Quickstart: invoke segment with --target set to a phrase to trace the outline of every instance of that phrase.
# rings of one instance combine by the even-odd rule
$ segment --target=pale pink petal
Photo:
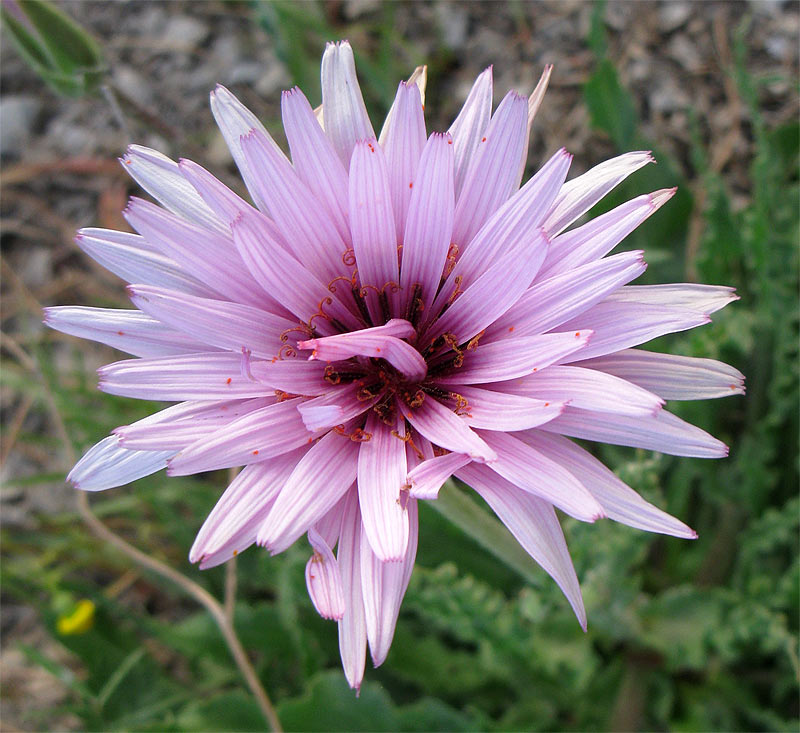
[[[252,169],[249,162],[242,149],[241,138],[255,130],[267,139],[277,154],[283,156],[283,153],[254,114],[241,103],[231,92],[221,85],[217,86],[210,96],[210,102],[212,113],[251,196],[257,207],[266,213],[270,212],[268,200],[264,199],[257,181],[262,172],[258,168]]]
[[[259,530],[257,542],[268,548],[271,554],[278,554],[286,549],[330,510],[340,499],[356,479],[357,472],[359,444],[333,432],[329,432],[313,445],[296,467],[281,491],[271,511]]]
[[[563,147],[542,167],[540,171],[494,213],[471,241],[459,246],[462,252],[443,290],[449,296],[453,289],[452,284],[456,277],[462,277],[462,287],[468,285],[490,266],[497,258],[511,251],[525,241],[534,242],[541,236],[539,226],[550,207],[567,174],[572,158]]]
[[[296,406],[303,400],[295,398],[267,406],[250,412],[228,424],[224,431],[215,432],[194,442],[181,451],[169,462],[168,473],[173,476],[184,475],[259,462],[270,459],[311,443],[314,437],[305,427]]]
[[[349,164],[356,141],[375,137],[362,97],[356,74],[352,48],[346,40],[338,43],[328,43],[323,56],[321,74],[325,132],[346,168]]]
[[[175,330],[138,310],[126,310],[71,306],[57,306],[44,309],[44,323],[52,329],[75,336],[99,342],[140,357],[157,357],[191,353],[210,350],[207,345]]]
[[[611,353],[647,342],[662,335],[694,328],[710,322],[709,315],[679,307],[644,304],[631,301],[614,301],[608,297],[574,318],[559,324],[559,330],[567,330],[572,328],[589,329],[593,331],[592,339],[579,356],[564,358],[564,362],[587,359]]]
[[[406,435],[404,420],[399,419],[393,429],[382,422],[374,412],[370,412],[366,420],[365,431],[372,437],[368,441],[361,443],[358,460],[358,492],[364,530],[372,551],[381,562],[400,561],[405,555],[409,538],[409,519],[405,501],[401,497],[401,490],[405,482],[407,470],[405,443],[402,438]]]
[[[534,374],[517,380],[500,383],[498,389],[506,390],[515,394],[545,400],[559,400],[569,402],[569,406],[600,412],[606,412],[624,415],[652,415],[663,407],[664,400],[652,393],[627,381],[601,371],[569,365],[571,366],[551,366]]]
[[[540,230],[531,234],[529,239],[512,243],[512,248],[493,260],[481,275],[464,290],[425,333],[424,339],[429,342],[446,333],[452,334],[456,343],[465,343],[481,332],[510,309],[526,291],[544,259],[548,244],[543,232]]]
[[[457,476],[479,493],[521,545],[542,568],[553,578],[567,598],[584,630],[588,626],[580,588],[560,524],[552,506],[547,502],[519,489],[514,485],[493,473],[488,467],[472,464],[458,471]]]
[[[315,432],[332,428],[345,423],[362,414],[375,404],[377,397],[366,400],[359,397],[361,386],[357,383],[334,390],[332,389],[325,394],[303,403],[297,407],[308,430]]]
[[[318,613],[325,619],[341,620],[346,609],[343,585],[338,563],[331,549],[320,534],[312,528],[308,532],[308,539],[315,552],[307,563],[305,573],[307,587],[309,595]]]
[[[147,451],[129,450],[121,447],[118,436],[109,436],[95,445],[80,459],[67,476],[67,480],[79,489],[87,491],[100,491],[126,484],[156,472],[166,467],[168,459],[173,455],[175,451]]]
[[[480,431],[481,436],[497,455],[497,460],[488,465],[495,472],[517,487],[541,498],[581,521],[592,522],[605,516],[602,507],[583,484],[566,469],[543,452],[538,451],[509,433],[486,431]]]
[[[507,384],[512,386],[516,382],[501,382],[492,389],[467,386],[456,386],[457,394],[467,400],[468,404],[464,409],[467,424],[474,428],[508,431],[518,431],[538,426],[558,416],[563,410],[566,402],[554,400],[537,399],[515,392],[513,386],[503,387]]]
[[[606,302],[620,302],[644,305],[663,306],[673,308],[683,308],[708,315],[721,309],[731,302],[739,299],[733,287],[716,286],[690,283],[669,284],[638,286],[625,286],[612,293],[606,298]]]
[[[525,337],[540,334],[556,327],[587,310],[624,284],[639,276],[647,267],[643,260],[641,250],[624,253],[586,264],[580,267],[538,282],[528,289],[508,311],[490,326],[482,339],[484,343],[493,339]]]
[[[421,98],[419,88],[416,84],[401,82],[396,96],[380,138],[380,143],[384,150],[388,164],[389,180],[397,243],[402,243],[404,236],[409,205],[421,155],[426,142],[426,132]]]
[[[514,92],[509,92],[499,106],[482,136],[474,153],[455,208],[455,223],[452,241],[461,249],[468,243],[488,219],[518,188],[520,181],[520,163],[526,151],[527,131],[527,100]]]
[[[319,124],[308,101],[297,86],[291,90],[283,92],[281,99],[282,117],[294,167],[302,180],[326,210],[343,241],[349,242],[350,232],[348,225],[348,181],[347,172],[328,138]]]
[[[408,86],[415,86],[418,94],[423,112],[424,112],[425,98],[427,82],[427,65],[424,65],[416,67],[405,83]],[[397,97],[393,102],[385,119],[378,140],[383,147],[392,127],[392,122],[397,106]],[[423,144],[426,136],[423,134]]]
[[[576,364],[597,369],[627,380],[654,393],[667,400],[694,400],[716,398],[745,393],[744,376],[736,368],[716,360],[658,353],[637,349],[629,349]]]
[[[546,64],[541,76],[534,90],[528,98],[528,133],[530,136],[530,131],[534,120],[544,98],[554,66],[551,64]]]
[[[280,335],[296,326],[293,322],[255,307],[188,295],[160,288],[143,285],[131,285],[128,290],[131,301],[144,312],[175,329],[188,331],[200,341],[211,346],[233,350],[245,349],[257,357],[271,358],[277,355],[282,345]]]
[[[207,297],[219,297],[219,293],[183,271],[175,261],[150,246],[141,235],[94,228],[80,229],[75,238],[76,244],[91,257],[113,273],[129,283],[147,283]]]
[[[199,439],[225,427],[234,420],[257,409],[268,406],[276,401],[276,397],[264,397],[247,400],[205,401],[184,402],[161,411],[132,424],[115,428],[113,434],[120,436],[120,444],[127,449],[152,450],[180,450]]]
[[[146,191],[170,211],[187,220],[224,233],[226,229],[220,220],[182,175],[176,162],[159,152],[141,145],[130,145],[122,161],[126,170],[139,184]]]
[[[342,256],[348,249],[330,216],[299,177],[287,159],[276,151],[268,138],[254,131],[241,139],[242,150],[250,166],[259,173],[254,183],[270,209],[270,214],[287,243],[298,258],[321,279],[329,281],[341,274],[342,266]]]
[[[210,352],[157,358],[124,360],[102,367],[97,371],[100,377],[99,388],[107,393],[142,399],[172,401],[207,399],[205,400],[257,397],[273,393],[273,388],[242,375],[241,356],[228,353]]]
[[[590,209],[628,176],[648,163],[655,162],[649,151],[626,153],[597,165],[586,173],[570,181],[564,185],[553,207],[544,224],[545,229],[553,236],[557,235],[573,222]]]
[[[231,557],[254,543],[258,529],[272,506],[278,493],[302,456],[304,451],[299,450],[278,457],[268,462],[247,466],[236,476],[215,505],[200,529],[189,554],[190,562],[200,562],[203,569],[220,563],[225,556]]]
[[[385,325],[352,332],[298,342],[298,348],[313,350],[309,359],[317,359],[325,361],[335,361],[357,356],[366,356],[374,358],[383,358],[409,379],[415,381],[424,378],[427,368],[425,361],[416,349],[397,336],[408,337],[414,335],[414,329],[408,322],[401,319],[392,319]]]
[[[231,225],[234,240],[242,258],[246,262],[264,290],[277,302],[281,303],[303,322],[308,322],[314,314],[322,313],[322,317],[313,320],[313,326],[326,334],[334,331],[328,318],[334,318],[350,328],[359,326],[355,318],[334,295],[317,275],[309,270],[291,254],[285,251],[268,233],[262,226],[258,212],[243,212]]]
[[[399,562],[384,562],[370,549],[366,533],[362,531],[361,544],[361,582],[367,634],[372,660],[375,667],[380,666],[386,659],[392,642],[401,603],[409,582],[414,565],[417,549],[418,527],[416,500],[411,499],[408,503],[409,538],[404,555]]]
[[[346,493],[339,501],[314,524],[314,529],[324,540],[332,549],[336,545],[339,537],[345,506],[348,500],[349,494]]]
[[[419,407],[410,408],[403,404],[397,403],[401,412],[415,430],[433,443],[447,450],[466,454],[471,458],[482,463],[496,460],[496,454],[477,433],[470,429],[464,419],[432,397],[427,396]]]
[[[421,462],[408,473],[406,483],[409,487],[409,494],[412,498],[429,500],[438,498],[439,491],[444,483],[459,469],[472,462],[472,457],[459,453],[448,453]]]
[[[615,247],[628,235],[672,197],[676,189],[666,189],[633,199],[593,219],[581,226],[557,236],[553,239],[540,273],[540,278],[551,277],[564,273],[603,257]]]
[[[472,160],[491,118],[493,84],[491,65],[477,77],[461,110],[448,131],[451,135],[454,143],[454,163],[455,195],[459,196]]]
[[[152,244],[174,260],[183,270],[232,301],[258,305],[260,290],[245,264],[238,256],[232,239],[228,236],[208,230],[185,221],[153,204],[133,197],[123,214],[129,223]]]
[[[696,539],[697,533],[682,522],[659,509],[643,499],[638,493],[621,481],[617,476],[589,453],[568,439],[561,436],[544,434],[538,431],[530,431],[519,437],[527,444],[546,453],[563,465],[586,485],[605,510],[609,518],[627,525],[648,531],[656,532],[689,539]]]
[[[325,365],[298,358],[290,359],[252,362],[250,366],[253,377],[271,388],[290,395],[316,396],[324,394],[330,391],[332,387],[331,383],[325,379]]]
[[[592,330],[581,330],[572,332],[547,334],[517,338],[509,338],[495,343],[479,344],[475,349],[464,354],[463,366],[443,376],[437,375],[435,364],[431,368],[431,378],[444,385],[476,384],[504,381],[531,374],[573,354],[582,352],[591,341]]]
[[[398,256],[394,217],[386,161],[382,150],[374,139],[356,142],[350,166],[349,189],[349,214],[353,248],[363,295],[373,324],[381,322],[390,314],[390,303],[394,302],[395,296],[386,288],[390,282],[396,286],[399,281],[398,268]]]
[[[454,204],[453,181],[453,145],[449,135],[434,133],[430,137],[423,151],[416,174],[409,204],[403,243],[400,277],[401,293],[401,312],[407,312],[413,317],[419,299],[428,308],[432,303],[441,279],[450,246],[453,229]]]
[[[721,458],[729,455],[727,446],[704,431],[663,410],[654,415],[636,417],[593,412],[567,406],[561,416],[541,426],[541,430],[583,439],[652,450],[673,455],[706,458]]]
[[[350,687],[359,692],[364,675],[367,641],[364,605],[362,594],[361,545],[362,530],[357,492],[354,486],[347,495],[348,499],[344,509],[337,554],[344,590],[346,608],[343,616],[338,625],[340,654],[345,675]]]

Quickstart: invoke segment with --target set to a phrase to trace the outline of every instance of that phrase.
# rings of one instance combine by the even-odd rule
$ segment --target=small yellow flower
[[[82,599],[76,605],[70,614],[62,614],[57,621],[57,630],[60,635],[73,635],[86,633],[93,626],[96,607],[94,603],[87,599]]]

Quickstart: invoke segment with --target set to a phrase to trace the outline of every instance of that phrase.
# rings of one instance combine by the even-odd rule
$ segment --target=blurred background
[[[136,189],[116,160],[130,141],[196,160],[239,191],[243,190],[208,108],[208,92],[219,82],[231,88],[281,142],[279,91],[297,83],[319,104],[319,62],[326,40],[351,40],[367,105],[378,127],[400,81],[420,63],[428,64],[427,130],[447,129],[478,72],[493,63],[496,101],[510,88],[529,94],[546,63],[556,64],[550,88],[534,125],[528,165],[532,171],[562,144],[575,155],[571,177],[621,151],[652,148],[659,162],[636,173],[597,210],[662,187],[679,186],[679,195],[628,239],[624,249],[645,249],[649,268],[642,282],[696,281],[735,286],[742,297],[703,328],[662,339],[648,348],[727,360],[747,375],[747,396],[670,407],[731,445],[731,458],[708,462],[611,447],[594,449],[626,482],[700,532],[695,542],[650,535],[607,521],[588,526],[563,518],[586,602],[590,629],[584,635],[554,583],[538,567],[480,534],[486,507],[446,518],[432,504],[421,507],[420,553],[387,663],[368,673],[358,701],[342,679],[335,624],[319,619],[308,600],[302,571],[309,552],[302,542],[276,559],[255,548],[238,557],[235,627],[287,730],[798,730],[798,721],[798,203],[798,62],[800,7],[797,2],[381,2],[377,0],[314,2],[57,2],[56,6],[94,37],[96,46],[71,33],[65,57],[44,58],[27,46],[28,64],[11,40],[7,16],[0,51],[0,119],[2,259],[2,555],[1,730],[262,730],[266,726],[209,614],[177,587],[97,539],[81,521],[64,476],[77,456],[115,427],[146,416],[156,405],[102,395],[96,389],[96,367],[123,357],[108,348],[45,330],[40,308],[54,303],[128,307],[122,282],[80,253],[72,237],[82,226],[127,227],[119,212]],[[91,498],[94,511],[115,532],[223,598],[225,568],[199,573],[186,558],[195,533],[228,480],[223,471],[190,479],[154,476]]]

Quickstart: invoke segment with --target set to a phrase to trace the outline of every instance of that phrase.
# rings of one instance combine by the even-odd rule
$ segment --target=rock
[[[41,109],[41,102],[36,98],[25,95],[5,95],[0,98],[0,154],[16,157],[21,157],[24,148],[31,135],[32,130]]]
[[[171,47],[177,47],[183,50],[193,50],[204,40],[208,33],[208,28],[206,24],[199,20],[187,15],[173,15],[167,22],[161,34],[163,38],[169,41]]]
[[[663,32],[668,33],[678,29],[686,23],[691,15],[692,8],[690,3],[682,2],[669,2],[661,5],[659,9],[659,30]]]

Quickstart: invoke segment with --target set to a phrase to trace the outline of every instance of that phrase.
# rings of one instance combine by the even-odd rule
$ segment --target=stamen
[[[241,372],[243,377],[253,382],[257,381],[252,374],[251,370],[250,361],[251,351],[243,346],[242,349]]]
[[[485,333],[486,329],[483,329],[470,340],[466,346],[466,350],[474,350],[478,345],[480,339]]]
[[[452,272],[456,264],[459,251],[458,245],[451,241],[448,251],[445,265],[442,276],[442,281],[444,281]]]
[[[455,288],[453,292],[447,300],[446,305],[451,306],[457,296],[464,292],[460,287],[464,278],[460,274],[454,278]]]
[[[297,355],[297,351],[289,343],[282,345],[278,352],[277,359],[281,360],[285,358],[295,358]]]
[[[275,389],[275,393],[278,399],[278,402],[281,402],[301,396],[299,395],[290,393],[280,390]]]
[[[353,248],[349,248],[343,252],[341,257],[344,265],[348,267],[355,266],[356,262],[355,253]]]

